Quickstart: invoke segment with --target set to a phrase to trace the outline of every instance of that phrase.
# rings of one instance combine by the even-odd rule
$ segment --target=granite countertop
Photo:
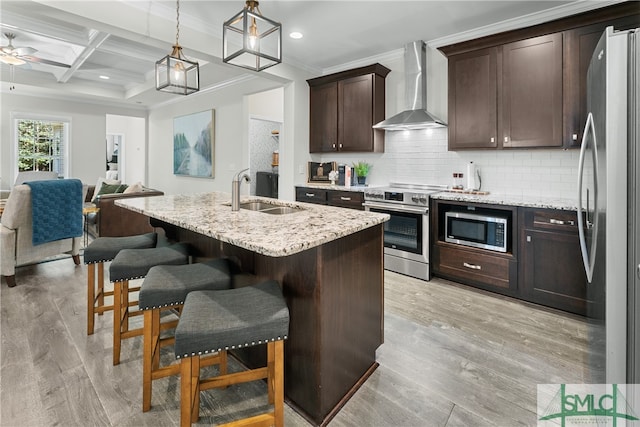
[[[231,194],[221,192],[180,195],[170,195],[116,200],[115,204],[166,222],[267,256],[278,257],[290,255],[309,249],[385,222],[390,215],[370,212],[298,202],[289,202],[262,197],[252,196],[241,197],[241,203],[249,201],[258,201],[276,205],[302,208],[299,212],[277,215],[243,209],[235,212],[231,212]]]
[[[577,210],[577,200],[534,196],[524,196],[490,193],[485,195],[471,194],[455,192],[446,192],[446,191],[429,195],[432,199],[480,203],[503,205],[566,210]]]

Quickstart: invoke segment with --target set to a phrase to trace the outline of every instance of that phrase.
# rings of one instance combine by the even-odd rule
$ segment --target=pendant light
[[[170,54],[156,62],[155,70],[156,72],[156,90],[178,94],[188,95],[195,92],[199,91],[199,62],[187,60],[182,53],[182,48],[179,43],[179,0],[176,1],[177,5],[176,14],[177,18],[176,33],[176,41]]]
[[[263,16],[259,8],[259,1],[247,0],[244,9],[225,22],[223,28],[223,62],[256,71],[260,71],[277,64],[281,63],[281,48],[282,28],[281,24]]]

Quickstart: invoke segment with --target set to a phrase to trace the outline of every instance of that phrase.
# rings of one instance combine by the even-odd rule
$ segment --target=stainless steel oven
[[[415,184],[402,184],[396,183],[387,188],[367,189],[364,194],[365,199],[364,206],[366,210],[390,215],[390,220],[384,223],[384,268],[388,270],[429,281],[430,274],[429,265],[429,194],[440,190],[431,186],[419,186]]]

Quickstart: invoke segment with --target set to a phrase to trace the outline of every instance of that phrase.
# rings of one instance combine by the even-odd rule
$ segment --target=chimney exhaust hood
[[[405,95],[407,99],[407,105],[408,109],[374,125],[373,129],[383,129],[391,131],[425,129],[437,127],[445,127],[446,123],[430,113],[426,110],[427,104],[426,67],[426,44],[421,40],[407,44],[404,48],[405,84]]]

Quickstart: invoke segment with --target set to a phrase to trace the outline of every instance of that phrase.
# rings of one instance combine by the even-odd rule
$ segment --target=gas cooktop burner
[[[448,188],[444,185],[416,184],[406,183],[390,183],[389,187],[372,188],[365,190],[364,195],[365,200],[389,203],[410,205],[427,206],[429,199],[429,194],[445,191]]]

